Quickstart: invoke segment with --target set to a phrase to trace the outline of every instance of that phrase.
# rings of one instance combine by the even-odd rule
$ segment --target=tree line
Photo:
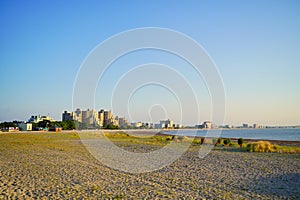
[[[120,129],[120,127],[116,125],[110,124],[106,125],[105,127],[101,127],[97,124],[90,124],[76,121],[70,120],[72,121],[54,121],[44,120],[37,123],[31,123],[32,125],[32,130],[38,130],[53,127],[59,127],[63,129],[64,130],[73,130],[77,129],[81,130],[92,129]],[[2,129],[8,127],[18,127],[18,124],[23,123],[22,121],[14,121],[10,122],[4,122],[0,123],[0,129]]]
[[[44,120],[37,123],[31,123],[33,128],[33,130],[37,130],[40,128],[45,128],[56,127],[54,126],[60,127],[64,130],[72,130],[76,129],[76,122],[74,121],[54,121]],[[19,124],[24,122],[18,121],[13,121],[11,122],[4,122],[0,123],[0,129],[2,129],[8,127],[18,127],[18,123]]]

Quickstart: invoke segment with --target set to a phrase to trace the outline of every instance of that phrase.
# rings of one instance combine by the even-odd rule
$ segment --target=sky
[[[224,123],[238,125],[244,123],[270,125],[300,125],[300,5],[299,1],[286,0],[216,1],[105,1],[14,1],[2,0],[0,4],[0,67],[1,72],[0,85],[1,94],[0,121],[26,120],[32,115],[48,115],[60,121],[63,110],[73,110],[72,97],[75,83],[80,67],[91,51],[99,44],[112,36],[131,29],[147,27],[157,27],[175,30],[192,38],[204,48],[216,65],[223,81],[226,97],[226,113]],[[170,118],[177,122],[181,122],[180,103],[187,103],[176,100],[176,94],[160,85],[147,85],[136,90],[130,99],[114,98],[114,91],[121,77],[134,67],[147,63],[159,63],[168,65],[184,77],[192,85],[200,110],[199,121],[211,119],[211,103],[210,94],[203,80],[195,75],[192,68],[181,59],[169,53],[145,50],[126,55],[114,62],[100,79],[95,96],[95,109],[110,109],[117,115],[128,117],[133,121],[158,121],[159,119]],[[185,113],[183,123],[191,125],[195,122],[193,116]],[[185,105],[188,110],[193,110],[195,105]],[[174,88],[180,88],[182,83],[175,83]],[[129,103],[122,108],[117,107],[125,102]]]

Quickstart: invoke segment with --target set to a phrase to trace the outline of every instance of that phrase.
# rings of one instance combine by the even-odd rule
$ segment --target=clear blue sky
[[[226,113],[226,123],[233,124],[240,124],[244,122],[277,125],[285,124],[289,125],[300,124],[300,1],[280,0],[248,1],[118,1],[10,1],[2,0],[0,4],[0,67],[1,71],[0,86],[1,95],[0,114],[0,121],[11,120],[27,120],[32,114],[48,114],[59,121],[63,110],[72,110],[72,91],[77,72],[81,64],[90,51],[102,41],[115,34],[130,29],[144,27],[162,27],[176,30],[190,36],[203,46],[215,62],[223,78],[227,96]],[[97,95],[98,107],[109,109],[109,105],[105,100],[105,95]],[[207,115],[205,108],[200,120],[205,120]],[[115,67],[111,73],[118,73],[118,67]],[[137,100],[144,101],[137,94]],[[141,120],[148,118],[140,116]],[[121,113],[114,114],[126,115]]]

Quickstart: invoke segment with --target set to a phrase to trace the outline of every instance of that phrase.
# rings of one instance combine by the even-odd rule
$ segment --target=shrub
[[[221,144],[222,140],[221,138],[214,138],[213,141],[213,145],[214,143],[216,147],[218,145]]]
[[[171,141],[172,139],[172,137],[166,137],[166,141]]]
[[[119,129],[119,126],[111,124],[109,124],[105,127],[103,128],[105,129]]]
[[[247,144],[246,150],[252,152],[274,152],[275,150],[273,145],[271,145],[271,143],[267,141],[259,141],[257,142],[252,142]]]
[[[193,144],[197,144],[197,145],[201,144],[201,140],[197,139],[194,139],[193,142]]]
[[[205,140],[205,138],[201,138],[201,144],[203,144]]]
[[[231,144],[231,140],[229,138],[225,138],[227,139],[224,139],[223,144],[226,146]]]
[[[241,148],[244,142],[244,139],[243,138],[239,138],[238,140],[238,144],[239,144]]]

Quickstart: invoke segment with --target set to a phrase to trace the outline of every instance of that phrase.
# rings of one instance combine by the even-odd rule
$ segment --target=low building
[[[118,120],[118,123],[121,128],[126,127],[126,128],[130,127],[130,124],[125,117],[120,117],[115,120]]]
[[[248,128],[249,127],[248,124],[245,123],[241,126],[244,128]]]
[[[157,129],[162,129],[162,124],[154,124],[154,128]],[[164,127],[164,124],[163,125]]]
[[[135,122],[131,123],[131,127],[132,125],[134,128],[138,128],[142,127],[143,123],[142,125],[142,122]]]
[[[30,123],[19,123],[18,126],[22,131],[32,131],[32,124]]]
[[[4,132],[18,132],[19,131],[19,127],[5,127],[1,130]]]
[[[173,124],[173,128],[178,129],[182,128],[182,125],[180,124]]]
[[[262,126],[257,124],[253,124],[253,128],[262,128]]]
[[[213,123],[209,121],[206,121],[204,122],[200,125],[195,125],[195,128],[200,129],[210,129],[214,128],[214,127]]]
[[[35,116],[31,116],[28,121],[28,123],[37,123],[45,120],[49,121],[53,122],[51,121],[56,121],[54,120],[48,116],[45,116],[37,115]]]
[[[160,122],[160,126],[161,128],[172,129],[173,127],[173,121],[169,119],[165,120],[161,120]]]
[[[213,128],[213,123],[209,121],[205,121],[204,123],[203,121],[203,127],[207,129],[209,129]]]

